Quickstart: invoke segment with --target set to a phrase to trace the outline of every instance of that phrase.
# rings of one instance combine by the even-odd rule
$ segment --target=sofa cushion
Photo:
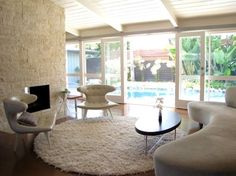
[[[236,108],[236,87],[231,87],[227,89],[226,92],[225,97],[225,101],[226,105],[231,107]]]

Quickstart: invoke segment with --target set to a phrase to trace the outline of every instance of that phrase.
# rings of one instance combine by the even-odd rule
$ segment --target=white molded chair
[[[113,118],[110,108],[111,108],[118,105],[118,104],[111,101],[106,98],[106,94],[110,92],[112,92],[116,89],[112,86],[108,85],[95,84],[97,85],[87,85],[77,88],[78,91],[84,94],[85,94],[86,98],[85,101],[76,106],[83,109],[83,119],[86,118],[88,109],[95,110],[103,110],[105,115],[108,115],[107,110],[108,110],[112,118]]]
[[[35,119],[33,115],[27,112],[26,111],[28,107],[28,103],[29,104],[37,100],[37,96],[36,95],[28,94],[22,94],[22,95],[10,97],[3,100],[4,108],[5,112],[10,128],[16,133],[16,137],[14,151],[16,151],[20,133],[21,134],[32,133],[37,133],[44,132],[50,147],[49,133],[52,129],[55,123],[56,118],[56,114],[50,122],[46,124],[40,124],[35,123],[35,125],[29,124],[27,126],[27,121],[26,124],[19,123],[19,118],[24,117],[30,121],[30,118]]]

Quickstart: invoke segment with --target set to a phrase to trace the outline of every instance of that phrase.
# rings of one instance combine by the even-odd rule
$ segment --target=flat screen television
[[[37,96],[37,100],[34,102],[28,105],[28,107],[27,111],[30,112],[35,112],[47,109],[50,109],[50,90],[49,85],[39,85],[41,86],[36,86],[28,87],[26,88],[27,92],[28,93],[33,94]]]

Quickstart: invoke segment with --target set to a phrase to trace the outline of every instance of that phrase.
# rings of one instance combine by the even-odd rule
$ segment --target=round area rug
[[[101,175],[119,175],[139,173],[149,171],[153,169],[153,165],[152,152],[145,156],[145,143],[144,136],[136,133],[134,126],[137,119],[129,117],[116,117],[112,119],[104,119],[74,120],[67,121],[58,125],[56,125],[50,136],[51,144],[50,148],[44,134],[39,134],[36,138],[34,144],[34,149],[38,156],[42,158],[47,163],[68,172],[75,172],[84,174]],[[173,140],[173,133],[168,133],[157,146],[157,147]],[[150,148],[154,144],[158,137],[148,137],[148,144]],[[182,130],[177,129],[177,138],[183,135]]]

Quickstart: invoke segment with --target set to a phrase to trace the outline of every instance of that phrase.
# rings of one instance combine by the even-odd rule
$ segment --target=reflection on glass
[[[86,65],[86,69],[87,73],[91,73],[96,74],[101,73],[101,43],[97,42],[93,42],[89,43],[86,43],[85,45],[85,49]]]

